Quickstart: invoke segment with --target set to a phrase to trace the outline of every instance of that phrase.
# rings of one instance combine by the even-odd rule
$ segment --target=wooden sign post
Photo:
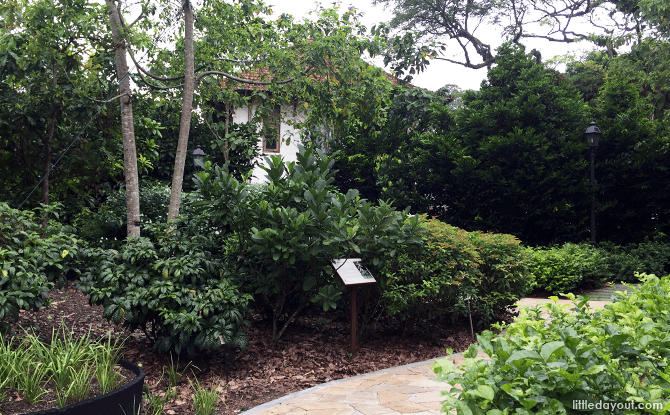
[[[359,285],[377,283],[372,275],[361,263],[361,258],[345,258],[343,259],[332,260],[332,264],[343,283],[350,288],[351,336],[350,344],[352,357],[356,354],[358,343],[356,338],[357,324],[357,317],[356,290]]]

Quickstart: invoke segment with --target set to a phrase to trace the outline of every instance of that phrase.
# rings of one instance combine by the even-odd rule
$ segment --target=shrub
[[[504,312],[527,291],[528,276],[525,265],[526,256],[517,239],[509,235],[500,235],[475,232],[471,233],[433,219],[427,220],[423,219],[422,224],[427,231],[423,236],[423,245],[416,247],[406,247],[401,250],[396,260],[388,262],[379,272],[388,281],[380,287],[385,308],[390,315],[397,315],[401,321],[413,321],[466,312],[468,300],[483,322],[488,322],[497,314]]]
[[[36,311],[48,304],[48,292],[55,282],[62,283],[66,277],[73,277],[80,273],[81,250],[84,246],[82,242],[69,233],[67,228],[52,220],[46,230],[40,224],[35,212],[12,209],[5,203],[0,204],[0,333],[8,331],[9,327],[5,320],[10,317],[17,319],[19,310],[31,310]],[[42,208],[57,217],[57,205]]]
[[[2,266],[0,277],[0,334],[8,333],[10,326],[5,320],[11,317],[18,321],[19,310],[31,310],[36,311],[48,304],[49,299],[47,293],[54,284],[46,280],[45,276],[37,271],[38,265],[32,260],[28,260],[22,257],[15,251],[0,247],[0,259]]]
[[[667,362],[668,351],[666,339],[670,324],[665,317],[670,310],[670,277],[660,278],[644,275],[644,285],[628,294],[619,294],[617,301],[606,305],[603,311],[591,311],[586,301],[578,301],[571,295],[575,308],[572,313],[555,303],[523,310],[517,320],[507,327],[507,335],[497,337],[488,330],[478,336],[478,345],[472,345],[464,355],[466,364],[459,368],[447,359],[439,360],[433,367],[439,379],[461,387],[449,390],[443,409],[446,413],[455,408],[458,414],[526,414],[585,413],[572,405],[574,401],[617,403],[632,405],[642,403],[659,403],[657,410],[628,405],[629,411],[604,409],[603,413],[665,414],[670,393],[670,386]],[[490,360],[474,358],[480,349],[489,356]],[[542,315],[543,309],[549,312],[549,318]]]
[[[471,232],[468,239],[477,247],[481,263],[479,267],[481,279],[477,285],[472,285],[476,293],[473,297],[475,306],[484,322],[488,322],[497,314],[506,312],[508,307],[512,305],[530,291],[532,278],[529,273],[527,265],[528,259],[527,253],[522,247],[519,240],[512,235],[480,232]]]
[[[604,243],[600,245],[604,256],[602,267],[603,273],[605,273],[609,281],[638,282],[635,273],[651,273],[659,275],[663,275],[670,270],[670,244],[660,241],[653,241],[647,240],[640,243],[621,246],[608,243]]]
[[[127,234],[126,223],[126,198],[125,187],[120,188],[110,191],[104,204],[94,210],[84,208],[75,218],[75,225],[81,238],[99,247],[120,249]],[[142,182],[139,195],[140,201],[142,226],[153,223],[166,222],[171,188],[163,183],[155,181]],[[180,211],[185,214],[189,208],[185,203]]]
[[[600,275],[594,275],[602,272],[601,262],[603,261],[601,251],[596,249],[585,243],[581,244],[568,243],[550,248],[528,248],[532,258],[529,262],[529,268],[534,280],[534,288],[540,291],[555,294],[566,293],[572,290],[589,285],[597,285],[602,281]]]
[[[602,243],[595,249],[588,243],[576,244],[567,243],[561,246],[556,246],[548,248],[527,248],[531,254],[530,268],[534,278],[534,290],[558,294],[577,289],[596,287],[607,281],[639,282],[636,273],[647,273],[662,274],[670,270],[670,244],[664,242],[647,240],[641,243],[622,246],[606,243]]]
[[[203,199],[201,206],[209,217],[227,231],[219,236],[227,250],[227,265],[232,273],[243,276],[253,291],[256,304],[272,318],[273,340],[276,344],[286,328],[300,312],[314,300],[333,306],[338,290],[331,261],[338,258],[359,257],[373,266],[380,266],[389,258],[393,257],[400,246],[418,242],[418,219],[394,210],[389,203],[381,202],[377,205],[360,198],[354,189],[342,194],[333,187],[333,160],[324,153],[302,148],[295,163],[287,163],[277,156],[267,159],[267,185],[255,186],[239,181],[219,167],[207,164],[204,172],[198,174],[196,182]]]
[[[223,268],[221,261],[212,255],[211,240],[207,233],[201,233],[194,217],[190,219],[194,222],[184,223],[179,221],[169,228],[165,225],[150,226],[145,229],[154,237],[129,238],[120,251],[95,249],[90,254],[95,266],[88,270],[82,278],[81,287],[84,292],[91,295],[91,302],[104,306],[104,317],[131,330],[140,329],[154,342],[154,347],[160,352],[171,351],[193,355],[196,349],[220,348],[220,338],[230,347],[246,347],[247,342],[245,328],[250,323],[244,319],[250,296],[240,292],[236,277]]]

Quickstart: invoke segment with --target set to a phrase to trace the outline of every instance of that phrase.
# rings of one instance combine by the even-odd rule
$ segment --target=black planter
[[[144,383],[145,373],[142,368],[132,363],[121,360],[118,364],[124,368],[132,371],[137,375],[133,380],[119,388],[102,395],[80,402],[65,407],[29,413],[23,415],[45,415],[49,414],[70,415],[137,415],[141,404],[143,384]]]

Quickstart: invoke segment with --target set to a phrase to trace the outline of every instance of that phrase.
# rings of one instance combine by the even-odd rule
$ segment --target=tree
[[[668,173],[670,129],[668,128],[667,115],[670,105],[667,83],[669,76],[667,55],[669,50],[668,42],[657,42],[649,40],[634,47],[630,53],[616,57],[610,63],[605,80],[598,97],[594,115],[603,133],[596,157],[597,201],[597,221],[599,238],[621,243],[640,242],[646,237],[668,232],[670,225],[668,187],[670,180]]]
[[[0,45],[0,126],[0,154],[4,161],[2,179],[3,194],[17,204],[28,196],[28,189],[40,183],[41,203],[50,204],[55,187],[62,198],[68,192],[76,192],[81,199],[86,193],[80,184],[89,182],[90,177],[100,178],[106,173],[101,167],[107,164],[106,151],[112,144],[95,131],[82,131],[86,120],[97,108],[86,96],[99,88],[95,81],[95,73],[100,70],[100,62],[95,60],[104,36],[100,30],[102,12],[100,6],[81,0],[67,0],[60,2],[41,0],[8,2],[0,6],[0,34],[2,38]],[[73,147],[57,170],[51,171],[56,159],[69,145]],[[77,143],[72,142],[78,133],[83,133],[83,139]]]
[[[597,97],[600,89],[605,81],[606,73],[610,59],[605,52],[592,51],[576,61],[567,62],[566,74],[567,80],[579,90],[584,100],[591,106],[595,106]]]
[[[348,11],[340,18],[336,11],[323,10],[317,22],[294,23],[290,16],[282,16],[274,22],[258,16],[272,11],[260,1],[233,3],[216,2],[206,3],[198,13],[198,31],[194,32],[193,9],[187,0],[183,5],[184,23],[184,36],[176,42],[183,54],[159,53],[155,58],[150,71],[142,67],[131,52],[131,57],[140,70],[140,77],[145,84],[158,89],[183,88],[183,96],[180,126],[172,183],[172,192],[168,216],[168,222],[178,215],[188,139],[190,130],[196,85],[200,85],[198,95],[206,102],[212,97],[221,97],[220,90],[224,84],[211,81],[210,77],[221,77],[225,79],[225,88],[235,91],[241,83],[256,86],[251,96],[241,100],[248,103],[255,95],[264,99],[268,104],[258,115],[259,122],[268,113],[268,108],[278,103],[303,99],[318,82],[335,72],[346,73],[346,80],[339,77],[345,84],[350,83],[359,74],[348,65],[353,59],[358,60],[365,49],[375,54],[376,43],[355,38],[362,33],[353,11]],[[225,94],[225,104],[240,102],[240,98],[234,93]],[[346,37],[347,43],[334,43],[337,32]],[[202,37],[196,40],[193,33],[202,33]],[[201,64],[196,71],[195,59]]]
[[[139,183],[137,167],[137,157],[135,141],[132,105],[132,96],[130,88],[130,79],[126,57],[126,46],[122,34],[122,17],[114,0],[105,0],[109,10],[110,19],[109,26],[113,36],[117,74],[117,78],[119,82],[119,97],[121,109],[121,125],[123,140],[124,169],[126,196],[126,216],[127,236],[140,236],[140,216],[139,193]]]
[[[374,125],[366,129],[353,129],[351,134],[340,139],[331,147],[339,152],[336,158],[338,162],[337,184],[341,190],[358,189],[365,198],[372,200],[391,198],[399,206],[411,206],[413,212],[427,212],[429,208],[444,204],[440,198],[444,196],[444,180],[441,174],[446,166],[444,156],[449,147],[446,137],[453,125],[453,112],[448,108],[454,97],[416,88],[399,85],[393,87],[379,109],[368,105],[362,106],[369,111],[378,111],[383,114]],[[347,120],[352,127],[357,126],[356,117],[351,117]]]
[[[504,40],[519,44],[525,39],[541,39],[551,42],[571,43],[579,41],[590,41],[609,50],[612,55],[616,48],[631,41],[639,43],[647,36],[665,37],[669,34],[667,22],[661,17],[668,7],[664,2],[656,0],[598,0],[592,1],[570,0],[558,3],[541,0],[462,1],[450,0],[377,0],[375,4],[383,4],[393,8],[394,17],[388,26],[382,27],[383,32],[394,28],[397,33],[392,51],[387,54],[386,63],[392,63],[401,72],[405,72],[407,60],[425,65],[429,62],[427,58],[443,60],[470,68],[490,67],[498,61],[489,40],[479,35],[483,27],[497,26],[502,32]],[[459,56],[449,57],[444,55],[445,51],[451,52],[455,50]]]
[[[442,219],[459,227],[513,234],[528,244],[542,244],[570,240],[581,240],[586,230],[588,191],[586,146],[583,141],[583,134],[588,118],[584,104],[574,87],[562,81],[556,72],[546,69],[521,47],[507,43],[498,49],[498,65],[490,71],[481,91],[468,91],[465,96],[462,109],[457,112],[454,134],[460,145],[454,148],[450,157],[455,166],[448,178],[451,203]]]

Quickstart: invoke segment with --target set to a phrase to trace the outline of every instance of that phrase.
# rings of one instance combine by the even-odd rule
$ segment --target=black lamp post
[[[203,160],[205,156],[205,154],[203,150],[198,146],[193,152],[192,154],[194,162],[194,164],[197,168],[202,169],[203,167]]]
[[[590,175],[590,184],[592,192],[591,211],[591,243],[594,247],[596,246],[595,213],[595,180],[594,167],[595,153],[599,144],[599,140],[601,135],[601,130],[596,126],[595,122],[591,122],[584,133],[587,145],[590,150],[590,164],[591,168]]]

